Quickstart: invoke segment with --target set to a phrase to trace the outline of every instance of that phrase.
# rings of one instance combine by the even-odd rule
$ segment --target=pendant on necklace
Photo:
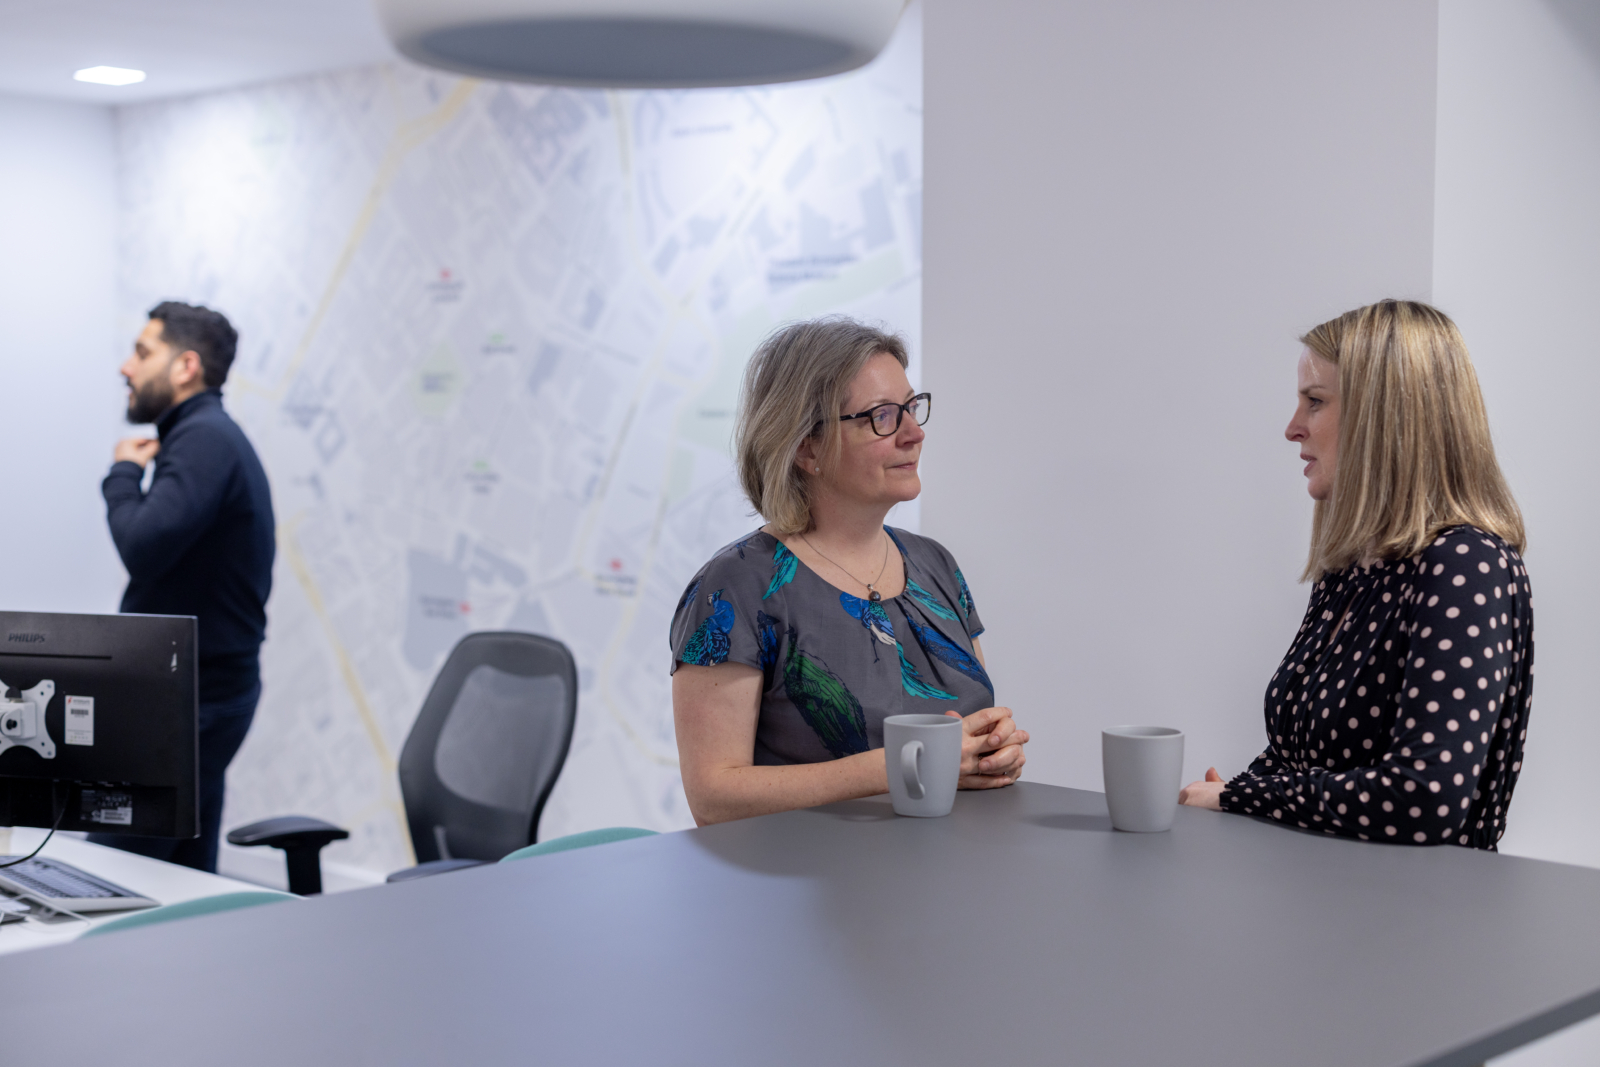
[[[881,602],[882,597],[880,593],[869,585],[869,601],[876,603]]]

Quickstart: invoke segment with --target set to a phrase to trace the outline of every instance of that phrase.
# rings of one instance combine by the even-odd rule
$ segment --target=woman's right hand
[[[981,789],[1007,786],[1018,780],[1026,759],[1023,749],[1030,736],[1015,725],[1011,709],[1003,707],[990,707],[962,717],[952,710],[945,714],[961,718],[963,729],[962,755],[958,783],[960,789]]]
[[[1200,807],[1220,812],[1220,795],[1227,784],[1214,767],[1208,769],[1204,779],[1191,783],[1180,791],[1178,801],[1180,805]]]

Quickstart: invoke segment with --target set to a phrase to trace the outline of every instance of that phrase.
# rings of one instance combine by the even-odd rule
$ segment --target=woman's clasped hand
[[[1023,747],[1029,739],[1028,733],[1015,725],[1010,708],[992,706],[963,717],[963,745],[958,787],[962,789],[988,789],[1011,784],[1020,779],[1026,757]],[[950,711],[947,715],[961,717],[958,712]]]

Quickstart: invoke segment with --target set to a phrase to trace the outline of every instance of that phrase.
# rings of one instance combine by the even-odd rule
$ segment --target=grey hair
[[[805,439],[816,438],[825,463],[836,459],[841,445],[840,415],[853,380],[874,355],[887,352],[906,368],[909,360],[902,338],[844,316],[831,316],[783,326],[768,336],[753,353],[743,379],[735,437],[735,452],[741,486],[753,506],[781,536],[802,533],[812,528],[810,486],[795,463],[796,452]]]

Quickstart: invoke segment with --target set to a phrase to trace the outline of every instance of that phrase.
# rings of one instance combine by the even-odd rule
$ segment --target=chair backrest
[[[547,854],[647,836],[656,836],[656,831],[627,827],[611,827],[576,833],[519,849],[503,857],[500,862],[510,862]]]
[[[80,938],[98,936],[142,926],[267,904],[302,899],[293,895],[270,890],[232,892],[204,897],[133,913],[93,926],[82,934]]]
[[[417,862],[459,858],[493,861],[534,841],[539,815],[562,769],[572,737],[577,701],[577,671],[571,652],[559,641],[537,635],[512,632],[481,632],[468,635],[456,645],[438,674],[406,741],[399,763],[400,784]]]

